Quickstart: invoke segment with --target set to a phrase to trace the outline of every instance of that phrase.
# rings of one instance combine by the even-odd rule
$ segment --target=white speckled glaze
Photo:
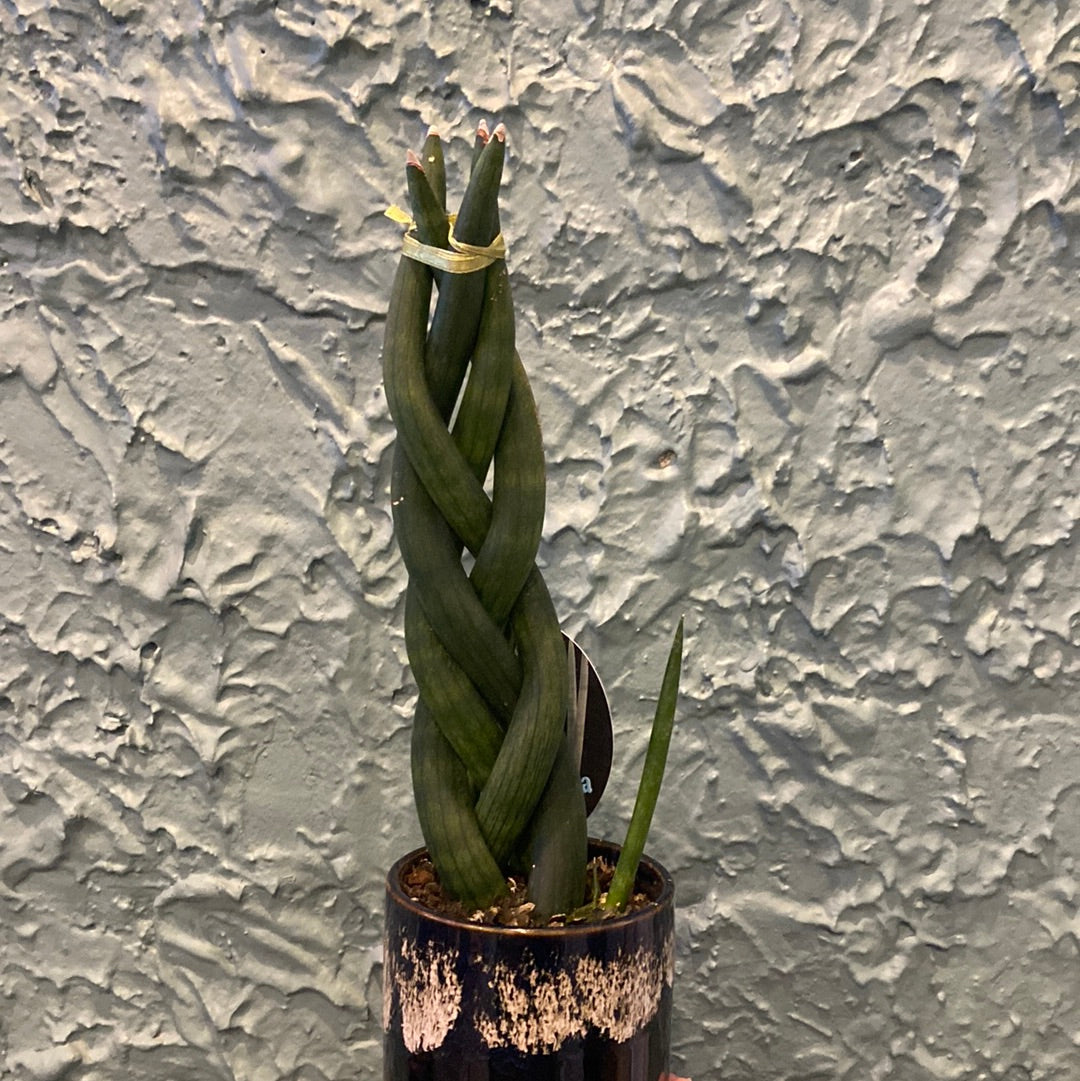
[[[1077,1075],[1080,624],[1077,168],[1080,8],[1058,0],[864,2],[644,0],[400,0],[4,0],[0,18],[0,1069],[17,1081],[369,1081],[379,1075],[382,882],[391,860],[419,841],[409,795],[408,727],[414,700],[401,637],[403,576],[386,506],[392,429],[379,389],[379,340],[400,233],[381,213],[404,196],[403,156],[431,123],[464,142],[482,116],[507,122],[511,139],[503,222],[519,314],[519,345],[539,400],[550,466],[550,501],[541,558],[565,627],[593,657],[613,703],[616,771],[591,829],[615,838],[627,820],[667,641],[685,612],[688,650],[679,727],[650,845],[680,881],[673,1070],[696,1080],[1071,1081]]]
[[[672,986],[672,942],[668,939],[661,954],[645,950],[618,952],[610,959],[581,958],[556,974],[540,970],[533,961],[520,966],[496,962],[486,974],[492,994],[491,1007],[476,1018],[475,1024],[484,1045],[490,1048],[512,1048],[525,1054],[552,1054],[572,1039],[580,1039],[592,1028],[616,1043],[626,1043],[656,1016],[664,986]],[[400,1011],[404,1044],[410,1052],[440,1048],[462,1014],[463,1000],[460,981],[451,967],[456,957],[430,949],[421,954],[404,942],[398,951],[384,958],[384,1021],[389,1026],[395,1007]]]

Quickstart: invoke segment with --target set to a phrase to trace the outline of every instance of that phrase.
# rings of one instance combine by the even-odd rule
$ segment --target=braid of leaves
[[[484,907],[506,890],[507,869],[521,861],[531,862],[530,893],[541,914],[567,910],[578,903],[585,859],[584,809],[576,767],[564,754],[565,652],[552,602],[534,562],[543,522],[545,477],[539,425],[527,378],[514,347],[514,321],[508,274],[502,260],[471,274],[451,274],[403,256],[397,272],[388,314],[383,364],[388,403],[398,431],[393,464],[392,497],[395,529],[409,576],[405,617],[406,644],[419,691],[412,746],[413,787],[425,841],[445,889],[471,907]],[[456,238],[468,244],[488,245],[498,233],[497,197],[505,147],[500,137],[478,140],[473,171],[455,226]],[[441,148],[437,137],[428,136],[422,162],[410,157],[406,172],[417,236],[424,245],[448,248]],[[440,285],[435,312],[428,327],[433,278]],[[471,573],[462,564],[462,546],[474,556]],[[493,467],[492,497],[483,483]],[[452,431],[447,421],[461,393]]]

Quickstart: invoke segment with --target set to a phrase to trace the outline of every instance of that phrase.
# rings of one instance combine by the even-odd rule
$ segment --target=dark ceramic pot
[[[401,888],[401,875],[425,853],[420,849],[399,860],[388,874],[384,956],[384,1081],[658,1081],[668,1071],[673,964],[674,888],[669,874],[646,857],[639,868],[637,888],[653,898],[653,904],[635,913],[599,923],[540,930],[483,927],[438,915],[410,899]],[[617,858],[617,847],[591,840],[590,854]]]

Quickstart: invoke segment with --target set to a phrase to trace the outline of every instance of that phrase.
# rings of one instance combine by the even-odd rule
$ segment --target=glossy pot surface
[[[659,1081],[668,1071],[673,964],[674,890],[671,878],[661,866],[645,857],[639,868],[637,888],[653,899],[648,907],[615,919],[554,929],[488,928],[438,915],[409,898],[401,886],[401,876],[425,854],[422,848],[400,859],[388,874],[384,956],[384,1081]],[[617,847],[590,840],[590,854],[617,859]]]

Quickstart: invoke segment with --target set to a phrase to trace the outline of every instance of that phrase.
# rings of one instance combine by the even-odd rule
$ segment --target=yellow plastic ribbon
[[[496,261],[506,258],[506,246],[501,233],[488,245],[473,245],[458,241],[453,232],[456,215],[450,215],[448,241],[452,250],[443,249],[420,243],[415,234],[415,223],[408,213],[393,205],[385,211],[385,215],[406,228],[402,243],[402,253],[408,257],[436,269],[456,274],[468,274],[484,269]]]

